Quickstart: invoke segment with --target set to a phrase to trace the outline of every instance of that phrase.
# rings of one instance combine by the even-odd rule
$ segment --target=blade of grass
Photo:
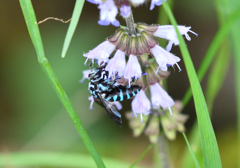
[[[91,168],[96,167],[95,164],[90,155],[79,154],[67,153],[44,152],[18,152],[16,153],[12,153],[0,154],[0,167],[66,167],[87,168]],[[128,164],[121,161],[119,161],[107,158],[104,158],[105,162],[108,167],[121,168],[126,167],[129,165]],[[140,165],[136,167],[140,168]]]
[[[207,84],[206,95],[206,100],[209,111],[212,112],[213,103],[226,77],[229,66],[230,61],[230,57],[229,52],[228,45],[225,41],[222,46],[219,55],[215,61],[208,78]]]
[[[185,140],[190,152],[193,159],[196,167],[199,168],[200,168],[200,166],[196,158],[194,153],[193,152],[190,145],[186,136],[185,133],[182,133],[183,136]]]
[[[132,168],[136,166],[148,152],[152,147],[152,144],[149,144],[139,156],[137,159],[129,168]]]
[[[240,167],[240,102],[239,104],[240,100],[240,50],[239,46],[240,42],[240,36],[239,32],[240,26],[240,18],[239,16],[237,20],[234,24],[231,29],[230,36],[231,41],[230,41],[233,52],[234,67],[235,75],[235,93],[236,99],[237,121],[238,139],[238,167]],[[228,17],[229,14],[227,12],[223,13],[225,10],[228,11],[240,11],[240,1],[236,0],[231,1],[221,0],[222,5],[220,11],[221,9],[224,16],[222,17]],[[218,0],[219,3],[220,0]]]
[[[212,41],[206,53],[198,71],[198,77],[200,81],[202,80],[210,66],[210,64],[213,60],[214,59],[216,54],[215,54],[220,47],[220,43],[221,45],[229,32],[233,24],[240,15],[240,7],[236,12],[232,13],[229,17],[225,22],[225,24],[222,24]],[[194,149],[194,153],[197,154],[202,152],[199,148],[201,146],[196,144],[200,144],[198,129],[197,123],[195,123],[191,131],[189,141],[191,145]],[[187,167],[191,168],[193,165],[193,161],[191,165],[186,163],[190,160],[191,156],[189,153],[187,147],[184,151],[182,162],[183,166],[181,167],[187,168]],[[192,95],[190,88],[189,88],[185,95],[183,99],[184,105],[186,105],[189,101]],[[221,69],[224,71],[225,68]],[[208,107],[209,105],[211,103],[208,103]],[[210,108],[209,111],[211,112]]]
[[[230,15],[228,20],[220,27],[213,39],[210,45],[198,70],[197,74],[199,81],[203,81],[202,80],[206,73],[219,48],[226,36],[229,32],[233,24],[240,15],[240,7],[237,11]],[[192,96],[191,88],[189,88],[182,99],[185,107],[187,103],[188,103]]]
[[[76,1],[72,17],[67,33],[64,41],[62,53],[61,55],[63,59],[64,58],[66,54],[68,49],[74,33],[82,11],[82,9],[84,5],[85,0],[76,0]]]
[[[33,7],[31,1],[32,0],[19,0],[21,7],[27,26],[28,30],[34,46],[37,53],[38,61],[43,70],[48,78],[52,86],[59,98],[75,126],[85,145],[89,152],[92,156],[94,160],[98,167],[105,167],[105,166],[101,158],[96,150],[81,121],[78,116],[69,99],[67,95],[61,86],[55,74],[46,57],[45,56],[42,42],[41,37],[37,23],[36,18]]]
[[[206,92],[206,100],[207,104],[210,114],[211,115],[213,104],[217,94],[221,87],[225,79],[227,73],[228,67],[229,69],[230,58],[228,54],[228,45],[224,42],[217,58],[214,62],[214,64],[210,72],[208,79],[207,87]],[[192,129],[190,136],[191,143],[190,143],[194,148],[194,153],[196,157],[201,155],[199,136],[198,130],[197,123],[195,123]],[[185,149],[182,161],[182,167],[187,168],[191,168],[195,165],[194,164],[190,159],[191,156],[190,156],[189,152]],[[200,157],[198,162],[202,163],[202,159]]]
[[[217,168],[221,168],[222,167],[221,162],[219,151],[215,135],[210,119],[206,103],[200,84],[195,70],[189,53],[188,51],[185,43],[177,28],[177,23],[168,5],[163,0],[163,7],[168,15],[169,18],[171,22],[174,26],[180,43],[179,45],[183,58],[186,68],[193,95],[197,116],[200,134],[202,150],[203,152],[204,163],[205,167]]]

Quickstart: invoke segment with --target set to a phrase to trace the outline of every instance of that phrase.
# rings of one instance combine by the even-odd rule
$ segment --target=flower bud
[[[143,31],[142,33],[141,31],[141,36],[145,39],[146,45],[147,43],[148,48],[152,49],[154,47],[158,44],[158,42],[150,36],[147,32]]]
[[[159,25],[153,24],[155,25],[148,25],[144,23],[137,23],[136,28],[139,32],[145,31],[151,35],[153,35],[153,32],[154,34],[157,30]]]

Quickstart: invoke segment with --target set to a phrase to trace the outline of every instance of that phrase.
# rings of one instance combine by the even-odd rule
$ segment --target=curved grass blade
[[[211,116],[212,108],[213,104],[217,94],[221,87],[225,79],[230,62],[230,58],[228,52],[228,46],[225,42],[222,46],[223,46],[220,51],[219,55],[215,61],[213,66],[210,72],[208,79],[206,93],[206,99],[207,105]],[[196,157],[201,156],[201,152],[200,145],[198,129],[197,124],[195,123],[192,129],[190,136],[190,142],[192,146],[194,146],[195,151],[194,152],[194,153]],[[190,156],[189,152],[185,149],[183,157],[182,167],[187,168],[191,168],[195,165],[194,164],[190,159],[191,156]],[[200,164],[202,160],[203,159],[199,158],[198,157]]]
[[[182,133],[188,147],[192,157],[194,161],[196,167],[199,168],[200,168],[200,166],[192,150],[187,138],[185,134],[186,133]]]
[[[79,154],[67,153],[44,152],[15,152],[17,153],[12,153],[0,154],[0,167],[63,167],[70,168],[68,167],[75,168],[91,168],[96,167],[96,166],[90,155]],[[104,158],[105,162],[108,167],[120,168],[127,167],[129,163],[124,163],[124,162],[107,158]],[[143,168],[139,166],[138,166],[135,168]]]
[[[140,155],[137,159],[129,168],[133,168],[136,167],[136,166],[148,152],[152,147],[152,144],[149,144]]]
[[[64,58],[66,54],[68,49],[74,33],[82,11],[82,9],[84,5],[85,0],[76,0],[76,2],[73,13],[71,22],[70,23],[66,36],[64,41],[62,53],[61,55],[63,59]]]
[[[161,1],[163,2],[163,7],[168,15],[169,18],[172,24],[174,25],[180,44],[179,44],[182,55],[187,72],[193,95],[194,102],[196,110],[198,122],[201,141],[202,151],[203,151],[204,165],[206,167],[217,168],[221,168],[222,166],[218,147],[215,135],[210,119],[207,106],[198,78],[191,59],[190,55],[188,51],[185,43],[177,28],[177,23],[169,7],[165,1]]]
[[[52,86],[59,98],[75,126],[85,145],[89,152],[92,156],[94,160],[98,167],[105,167],[105,166],[101,158],[97,152],[81,121],[78,116],[69,99],[67,95],[61,86],[55,74],[46,57],[45,56],[42,42],[41,37],[37,23],[36,18],[31,1],[32,0],[19,0],[20,2],[21,7],[27,26],[28,30],[34,46],[37,53],[38,61],[49,80]]]
[[[216,53],[226,36],[229,32],[234,22],[240,15],[240,7],[237,11],[230,15],[228,20],[220,27],[213,39],[210,45],[199,68],[197,72],[197,74],[199,81],[203,81],[202,80],[206,73],[212,61],[215,57]],[[188,103],[192,96],[192,93],[190,88],[189,88],[183,98],[183,103],[185,107],[187,103]]]
[[[226,38],[226,36],[229,32],[236,19],[238,19],[240,15],[240,8],[238,8],[235,12],[230,15],[229,16],[227,20],[222,24],[212,41],[210,46],[207,51],[202,62],[198,71],[198,77],[200,81],[202,80],[206,73],[210,65],[210,64],[215,57],[217,51],[220,47],[220,44],[222,44]],[[217,59],[213,67],[213,70],[218,68],[214,68],[220,63],[216,63],[222,61],[222,65],[218,66],[220,68],[218,73],[222,75],[222,78],[216,79],[214,73],[211,72],[210,74],[213,74],[211,78],[208,78],[212,80],[219,81],[224,80],[226,74],[223,72],[226,72],[228,64],[224,65],[224,60],[226,62],[225,63],[229,63],[229,57],[226,56],[227,54],[227,49],[225,48],[227,44],[225,44],[224,46],[223,44],[222,52],[220,52],[220,54],[224,54],[221,56],[219,54],[219,57],[223,57],[225,53],[226,58],[218,58]],[[195,149],[194,153],[197,155],[201,155],[199,153],[201,152],[200,147],[199,135],[197,131],[198,129],[196,122],[191,131],[189,141],[192,146],[193,144]],[[194,165],[193,164],[192,162],[188,164],[189,160],[191,157],[187,149],[185,149],[183,156],[182,163],[184,168],[190,168]],[[207,96],[206,94],[206,99],[209,111],[211,112],[212,105],[214,100],[214,96],[217,92],[217,90],[216,90],[212,93],[210,94],[213,96]],[[186,105],[189,101],[191,97],[191,92],[190,87],[183,98],[184,105]],[[218,85],[215,89],[219,89],[222,83],[218,82],[219,87]],[[208,87],[208,89],[206,90],[213,90]],[[222,19],[223,17],[218,16]],[[208,95],[208,91],[206,92]]]
[[[239,104],[240,100],[240,46],[239,48],[240,40],[240,35],[239,31],[240,27],[240,17],[238,17],[238,18],[234,24],[231,29],[230,36],[231,41],[230,41],[233,52],[234,67],[235,77],[235,91],[236,99],[237,121],[237,125],[238,143],[238,167],[240,167],[240,102]],[[219,10],[228,11],[236,11],[240,12],[240,1],[235,0],[233,1],[221,0],[216,1],[219,3],[220,2],[222,6],[221,7]],[[228,13],[226,12],[225,12],[223,17],[228,17]]]

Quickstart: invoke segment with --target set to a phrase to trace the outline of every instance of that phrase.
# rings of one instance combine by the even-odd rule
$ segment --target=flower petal
[[[181,60],[180,59],[180,58],[176,56],[175,56],[161,47],[157,45],[151,49],[151,51],[156,60],[156,61],[158,64],[160,69],[164,71],[168,70],[167,69],[167,66],[171,65],[172,66]]]
[[[83,77],[80,81],[80,83],[83,83],[85,79],[88,79],[88,74],[92,71],[90,70],[84,70],[83,73]]]
[[[173,100],[163,88],[157,83],[153,84],[155,85],[150,85],[151,97],[151,101],[154,108],[157,108],[155,107],[160,106],[164,108],[168,108],[174,105],[174,101]]]
[[[108,64],[105,69],[108,71],[109,71],[109,77],[113,74],[115,74],[115,72],[119,72],[118,73],[119,76],[123,76],[125,69],[126,64],[125,57],[125,53],[123,51],[119,50],[117,50],[117,51],[112,59],[111,58]]]
[[[111,23],[115,26],[119,26],[119,22],[116,20],[116,16],[118,12],[118,10],[113,1],[114,0],[107,0],[102,4],[100,4],[98,8],[100,9],[100,21],[98,23],[101,25],[109,25]]]
[[[138,61],[137,56],[133,55],[130,55],[125,69],[124,76],[125,79],[129,79],[129,82],[132,77],[138,78],[141,78],[142,71],[140,65]]]
[[[89,58],[87,59],[107,59],[114,50],[115,49],[115,45],[114,45],[108,41],[104,41],[95,48],[92,50],[91,50],[87,53],[82,56]]]
[[[147,115],[149,114],[150,110],[151,107],[150,102],[145,93],[143,90],[140,90],[140,91],[133,100],[132,103],[132,109],[135,116],[138,114],[140,114],[141,120],[143,123],[142,118],[142,114]]]
[[[177,37],[177,35],[175,31],[174,26],[170,25],[166,25],[162,26],[158,26],[158,28],[155,33],[152,34],[155,36],[169,40],[171,43],[168,44],[167,49],[169,52],[171,48],[170,44],[179,45],[179,41]],[[186,33],[190,32],[195,35],[197,36],[199,34],[197,34],[189,29],[191,29],[191,27],[181,26],[182,25],[178,26],[177,27],[181,35],[185,35],[186,39],[189,41],[191,40],[190,36]]]
[[[130,7],[130,6],[125,5],[120,8],[121,14],[124,18],[125,18],[129,17],[131,8]]]

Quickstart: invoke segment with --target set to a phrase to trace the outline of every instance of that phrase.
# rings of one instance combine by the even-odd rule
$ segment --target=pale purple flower
[[[176,64],[179,69],[180,72],[181,70],[177,63],[178,62],[180,61],[180,58],[176,56],[175,56],[158,45],[157,45],[151,49],[151,51],[153,55],[155,58],[155,59],[159,66],[159,70],[160,69],[164,71],[167,71],[167,66],[172,66]]]
[[[156,4],[156,6],[160,6],[162,4],[162,0],[151,0],[151,3],[150,10],[153,10],[155,6]],[[167,0],[165,0],[165,1],[166,1]]]
[[[125,69],[126,65],[125,56],[125,52],[121,51],[122,50],[117,50],[113,58],[111,59],[110,60],[108,64],[105,69],[105,70],[109,71],[109,77],[113,74],[115,74],[115,71],[116,73],[117,71],[119,76],[123,76]]]
[[[141,67],[138,61],[137,56],[133,55],[131,55],[130,54],[129,59],[126,66],[124,74],[124,78],[129,80],[129,84],[130,82],[132,77],[139,78],[141,78],[142,72]]]
[[[130,13],[131,7],[126,5],[124,5],[120,8],[121,14],[124,18],[125,18],[129,17]]]
[[[84,70],[83,73],[83,77],[80,81],[80,83],[83,83],[85,79],[88,79],[88,76],[91,71],[92,70]]]
[[[158,108],[160,106],[165,109],[166,108],[168,108],[171,115],[172,115],[171,109],[170,107],[174,105],[174,101],[173,100],[163,88],[157,83],[153,84],[155,85],[150,85],[151,96],[151,100],[153,107],[154,108]]]
[[[118,27],[120,24],[118,20],[116,20],[116,16],[118,12],[118,10],[113,1],[114,0],[107,0],[102,4],[100,4],[98,8],[100,9],[100,21],[99,19],[98,24],[105,26],[109,25],[110,23],[114,26]]]
[[[172,47],[173,43],[175,45],[179,45],[179,41],[177,37],[176,30],[175,32],[174,26],[170,25],[166,25],[162,26],[158,26],[157,31],[152,35],[169,40],[169,42],[166,48],[167,51],[170,51]],[[181,35],[185,35],[186,39],[189,41],[191,40],[190,36],[186,33],[190,32],[195,35],[198,36],[198,34],[190,30],[191,28],[192,27],[180,26],[182,25],[178,26],[177,27]]]
[[[93,110],[94,97],[93,96],[89,96],[88,99],[90,102],[91,100],[89,109],[92,110]]]
[[[117,102],[113,102],[118,110],[121,110],[122,108],[122,106],[120,102],[116,101]]]
[[[142,115],[142,114],[147,115],[149,114],[150,110],[151,107],[150,102],[147,97],[144,91],[142,90],[140,90],[140,91],[135,97],[132,102],[132,109],[135,116],[137,116],[137,114],[140,114],[141,122],[143,122]]]
[[[86,0],[89,2],[97,5],[98,4],[102,4],[102,0]]]
[[[87,57],[87,59],[85,62],[86,65],[86,62],[90,59],[95,60],[93,59],[107,60],[110,55],[114,50],[115,49],[115,45],[111,43],[108,41],[104,41],[95,48],[92,50],[91,50],[87,53],[82,56]]]

